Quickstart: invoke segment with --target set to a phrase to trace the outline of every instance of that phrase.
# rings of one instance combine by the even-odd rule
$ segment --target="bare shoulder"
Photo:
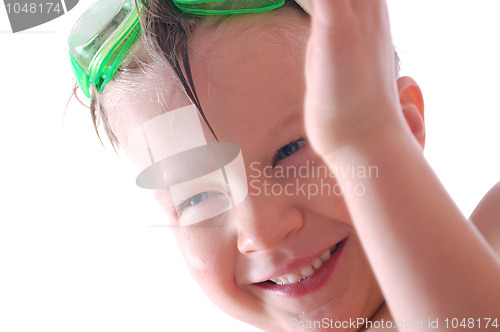
[[[470,217],[470,219],[495,251],[500,255],[500,181],[485,195],[473,212]]]

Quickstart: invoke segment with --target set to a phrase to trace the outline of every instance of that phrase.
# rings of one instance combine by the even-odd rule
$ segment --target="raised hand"
[[[396,58],[391,36],[387,6],[384,0],[319,0],[314,2],[312,33],[307,50],[306,67],[307,90],[306,97],[306,126],[309,139],[312,145],[321,156],[328,156],[343,145],[353,140],[357,140],[383,127],[393,126],[400,116],[396,82]]]
[[[426,322],[430,319],[481,319],[485,317],[496,317],[500,311],[500,262],[485,240],[471,224],[467,222],[422,155],[422,149],[406,126],[400,102],[406,103],[405,80],[401,80],[399,95],[396,83],[395,60],[386,5],[384,0],[316,0],[313,4],[312,34],[308,48],[306,63],[306,75],[307,89],[305,107],[306,130],[311,145],[332,169],[345,169],[354,163],[359,167],[376,167],[378,171],[375,177],[337,174],[340,186],[353,185],[363,188],[363,195],[344,195],[354,227],[395,320]],[[408,115],[419,108],[419,97],[411,101],[404,109]],[[448,327],[441,325],[436,331],[447,331]]]

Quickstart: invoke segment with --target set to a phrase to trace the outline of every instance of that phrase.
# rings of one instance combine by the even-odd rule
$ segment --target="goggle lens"
[[[113,77],[121,60],[140,33],[140,27],[134,0],[101,0],[92,5],[81,17],[72,29],[68,40],[69,52],[75,75],[79,84],[86,96],[90,97],[89,86],[94,85],[101,92],[105,84]]]

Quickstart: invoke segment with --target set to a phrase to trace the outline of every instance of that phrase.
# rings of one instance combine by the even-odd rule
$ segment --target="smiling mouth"
[[[338,242],[334,247],[327,250],[307,264],[303,266],[296,272],[289,273],[278,277],[267,280],[266,283],[278,285],[285,285],[294,284],[302,281],[312,276],[322,267],[325,262],[327,262],[338,249],[341,243],[342,242]]]

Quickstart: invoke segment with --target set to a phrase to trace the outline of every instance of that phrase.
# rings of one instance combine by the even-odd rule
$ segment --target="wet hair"
[[[100,94],[95,87],[91,85],[91,96],[89,108],[92,122],[99,138],[99,127],[102,126],[114,149],[119,146],[119,142],[110,125],[105,105],[112,104],[108,91],[116,92],[116,89],[129,92],[136,91],[140,82],[149,76],[155,66],[169,65],[174,72],[183,89],[191,100],[199,107],[199,103],[195,92],[189,67],[189,61],[187,51],[188,36],[191,34],[200,18],[192,15],[186,15],[177,8],[171,0],[153,0],[149,1],[136,0],[136,2],[142,1],[142,13],[140,18],[141,30],[141,35],[135,43],[122,63],[114,77]],[[184,75],[181,67],[182,63],[187,66],[187,79]],[[79,87],[75,85],[74,94]]]
[[[189,39],[197,27],[206,17],[183,12],[174,5],[172,0],[135,0],[141,1],[142,8],[141,21],[142,33],[119,68],[114,78],[100,94],[95,87],[91,85],[91,96],[89,108],[92,122],[99,138],[99,128],[102,124],[105,133],[114,148],[119,147],[119,142],[111,127],[105,105],[111,105],[115,108],[120,107],[112,101],[120,102],[120,98],[114,99],[109,96],[109,91],[117,92],[115,90],[134,92],[144,79],[153,76],[156,68],[160,66],[168,66],[173,73],[176,80],[189,99],[195,106],[213,134],[217,137],[206,117],[197,95],[191,72],[188,48]],[[216,27],[221,23],[233,19],[236,15],[216,16],[209,21]],[[293,7],[308,16],[293,0],[286,0],[284,7]],[[74,86],[74,95],[78,88]]]
[[[134,93],[141,88],[145,88],[144,80],[153,77],[158,67],[168,67],[184,92],[197,109],[203,119],[214,136],[217,137],[206,117],[197,95],[191,71],[188,44],[190,37],[202,21],[206,21],[207,17],[185,13],[176,7],[171,0],[135,0],[142,2],[141,26],[142,30],[141,36],[135,43],[126,58],[120,66],[116,75],[102,93],[98,93],[94,87],[91,88],[90,115],[97,134],[99,137],[99,125],[101,124],[114,149],[119,146],[119,142],[110,125],[105,105],[111,105],[119,111],[120,104],[124,99],[111,97],[109,91],[115,92],[119,89]],[[210,24],[217,27],[222,22],[232,20],[236,15],[223,15],[225,16],[210,17]],[[293,0],[286,0],[284,7],[290,7],[294,8],[306,17],[310,16]]]

